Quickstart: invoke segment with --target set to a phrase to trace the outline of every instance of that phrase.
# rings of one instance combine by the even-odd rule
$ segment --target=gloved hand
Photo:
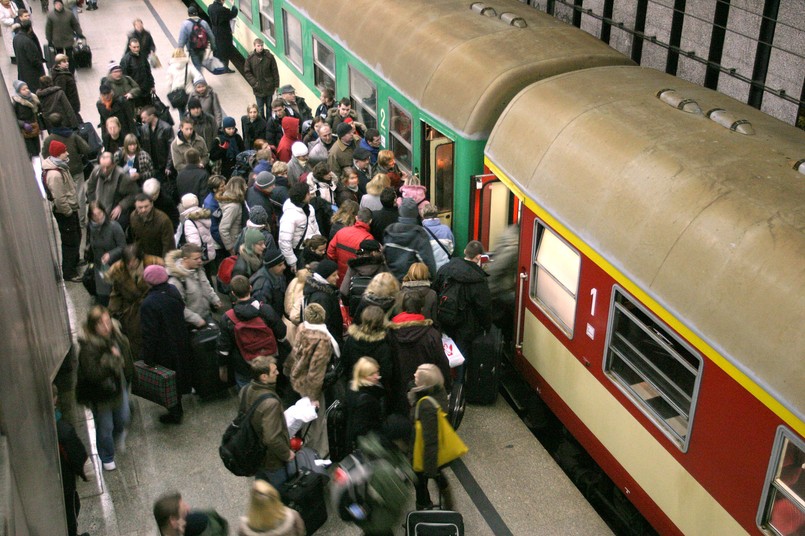
[[[23,128],[25,131],[26,132],[32,132],[33,128],[31,124],[26,122],[25,124],[24,122]]]

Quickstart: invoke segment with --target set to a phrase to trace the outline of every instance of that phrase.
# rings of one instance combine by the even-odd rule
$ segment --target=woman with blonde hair
[[[386,414],[386,393],[382,384],[379,363],[370,357],[361,357],[354,366],[350,388],[346,396],[345,405],[347,421],[347,444],[354,449],[358,438],[373,432],[380,434]]]
[[[190,61],[183,48],[176,48],[173,52],[166,71],[166,75],[168,83],[168,98],[172,106],[179,110],[180,114],[184,114],[189,94],[194,90],[193,81],[203,76]],[[183,90],[184,95],[180,94]]]
[[[258,479],[253,482],[250,494],[250,501],[247,515],[242,517],[238,531],[238,536],[304,536],[306,532],[305,525],[298,512],[284,505],[277,490],[270,484],[263,480]]]
[[[366,194],[361,197],[360,206],[367,208],[373,211],[377,211],[381,210],[383,206],[380,199],[380,196],[384,188],[390,187],[391,183],[389,176],[383,173],[377,173],[366,186]]]
[[[115,155],[119,150],[123,148],[125,136],[121,135],[122,129],[121,123],[118,117],[112,116],[105,120],[101,135],[104,152],[109,152]]]
[[[428,479],[436,479],[442,501],[443,508],[452,509],[452,499],[448,486],[448,482],[438,464],[439,441],[438,422],[438,410],[448,408],[448,399],[444,384],[444,376],[438,367],[432,364],[427,363],[419,365],[414,374],[414,387],[408,392],[408,399],[411,406],[412,423],[418,419],[422,426],[422,434],[424,441],[423,470],[416,473],[417,479],[415,485],[417,510],[428,509],[433,506],[428,489]]]
[[[420,262],[416,262],[410,266],[407,273],[403,278],[400,299],[402,299],[406,294],[411,293],[419,295],[423,301],[423,306],[422,313],[426,319],[436,320],[437,293],[431,288],[430,273],[426,264]]]
[[[357,202],[351,200],[347,200],[339,206],[338,210],[333,215],[331,219],[331,227],[329,235],[329,240],[332,241],[336,233],[343,228],[351,226],[355,224],[357,213],[359,209],[359,206]]]
[[[241,132],[244,142],[245,150],[257,150],[254,146],[254,141],[261,138],[265,135],[266,125],[266,121],[259,114],[257,105],[251,102],[246,109],[246,115],[241,116]]]
[[[238,237],[242,230],[242,218],[244,207],[245,194],[248,188],[245,180],[241,177],[236,176],[229,180],[221,194],[216,194],[216,199],[220,206],[222,214],[218,230],[223,245],[230,255],[236,255],[235,247]]]
[[[396,159],[392,150],[381,150],[378,153],[376,172],[387,175],[390,181],[390,185],[398,194],[402,185],[407,183],[410,176],[407,172],[401,172],[396,163]]]
[[[361,314],[364,308],[370,305],[375,305],[381,308],[384,312],[387,319],[391,317],[396,309],[395,307],[400,291],[400,283],[391,272],[380,272],[371,279],[361,299],[354,316],[356,323],[360,323],[357,319],[361,319]]]
[[[153,163],[150,155],[146,151],[142,150],[138,138],[133,134],[127,134],[119,151],[115,153],[114,160],[116,165],[122,168],[127,174],[130,179],[135,181],[142,187],[143,183],[154,176],[154,172]]]

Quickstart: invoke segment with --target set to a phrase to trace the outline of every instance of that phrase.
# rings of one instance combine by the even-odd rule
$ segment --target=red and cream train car
[[[805,179],[797,164],[805,155],[805,134],[733,99],[653,70],[633,67],[602,67],[557,76],[527,87],[509,104],[491,135],[485,152],[487,169],[518,198],[516,203],[497,202],[497,207],[517,207],[521,233],[515,337],[515,365],[568,428],[660,533],[716,535],[756,534],[805,535]],[[485,228],[502,220],[497,213]]]

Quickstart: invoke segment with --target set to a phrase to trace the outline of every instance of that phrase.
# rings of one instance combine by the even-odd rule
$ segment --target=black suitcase
[[[406,532],[407,536],[463,536],[464,532],[463,518],[461,514],[455,511],[433,510],[410,511],[406,518]]]
[[[493,325],[489,330],[475,339],[471,346],[470,354],[466,365],[465,380],[466,400],[470,403],[488,405],[494,404],[497,398],[499,387],[500,365],[503,344],[501,330]]]
[[[99,152],[102,147],[102,142],[96,130],[90,122],[83,122],[78,129],[78,133],[88,144],[90,148],[90,153],[88,156],[89,160],[93,160],[97,158]]]
[[[76,68],[91,68],[92,64],[92,52],[90,47],[87,43],[85,39],[79,38],[74,39],[73,54],[73,59]]]
[[[202,399],[211,398],[221,394],[227,389],[228,385],[220,381],[217,351],[217,341],[220,330],[218,326],[209,322],[204,328],[193,331],[191,341],[193,357],[192,374],[192,385],[196,392]]]
[[[327,477],[306,467],[297,467],[297,473],[280,486],[279,492],[284,504],[298,512],[304,521],[307,535],[312,534],[327,522],[328,515],[324,488]]]
[[[337,463],[347,456],[352,450],[347,437],[347,421],[346,410],[343,403],[339,400],[335,400],[327,409],[325,413],[327,422],[327,429],[330,458],[332,462]]]

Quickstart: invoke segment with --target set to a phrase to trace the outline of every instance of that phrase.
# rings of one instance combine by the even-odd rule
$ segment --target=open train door
[[[475,186],[472,191],[473,223],[473,239],[481,241],[487,251],[494,250],[498,239],[508,226],[519,221],[519,201],[512,193],[504,183],[491,173],[473,176]]]
[[[449,138],[430,125],[423,122],[424,134],[423,138],[425,147],[423,152],[427,157],[427,161],[422,163],[427,166],[426,177],[422,184],[427,184],[430,201],[438,207],[441,221],[452,228],[454,193],[454,174],[455,168],[454,163],[455,153],[454,148],[455,144],[453,140]]]

